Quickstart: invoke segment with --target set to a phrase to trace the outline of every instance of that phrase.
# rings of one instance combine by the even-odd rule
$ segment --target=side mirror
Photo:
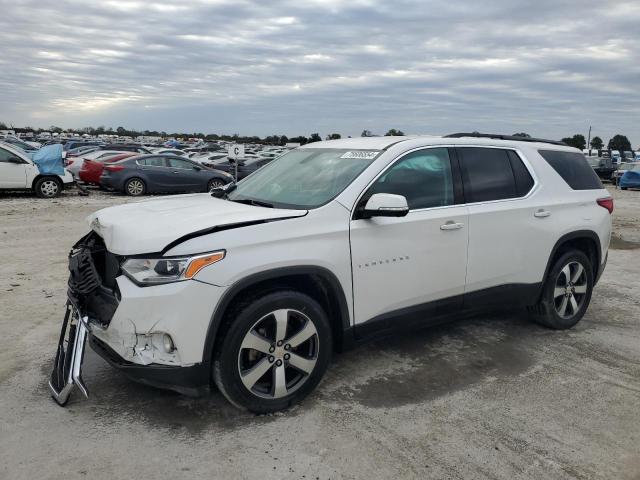
[[[409,209],[406,198],[401,195],[382,193],[378,193],[371,196],[367,202],[362,213],[361,218],[383,217],[401,217],[405,216],[409,213]]]
[[[18,157],[12,156],[14,157],[10,157],[8,160],[9,163],[19,164],[23,164],[24,163],[23,160]]]
[[[195,171],[201,171],[202,169],[201,167],[197,166],[194,165],[193,168]]]

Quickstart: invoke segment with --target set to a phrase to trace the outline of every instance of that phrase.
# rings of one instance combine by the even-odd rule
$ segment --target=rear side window
[[[463,182],[465,199],[467,203],[481,202],[519,197],[517,186],[509,155],[507,150],[490,148],[463,147],[458,149]]]
[[[162,157],[147,157],[149,158],[144,158],[137,161],[139,165],[149,166],[160,167],[165,167],[167,166],[164,158]]]
[[[534,184],[534,180],[519,156],[514,151],[508,150],[507,152],[509,157],[515,180],[518,197],[523,197],[531,190]]]
[[[547,162],[563,179],[573,190],[585,190],[600,189],[604,188],[599,178],[587,161],[584,155],[580,153],[549,150],[539,150],[540,154]]]

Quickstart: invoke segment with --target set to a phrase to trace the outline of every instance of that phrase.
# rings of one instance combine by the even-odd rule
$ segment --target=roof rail
[[[567,144],[561,141],[551,140],[529,137],[516,136],[512,135],[494,134],[487,134],[474,132],[472,133],[455,133],[443,136],[446,138],[461,138],[465,137],[480,138],[486,138],[506,140],[514,141],[546,143],[555,145],[568,146]]]

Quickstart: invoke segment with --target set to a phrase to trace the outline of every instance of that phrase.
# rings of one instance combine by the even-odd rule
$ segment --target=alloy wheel
[[[221,180],[217,179],[213,179],[215,180],[210,181],[209,186],[209,191],[219,188],[223,187],[226,184]]]
[[[255,323],[244,336],[238,355],[238,369],[242,383],[252,393],[265,399],[278,399],[291,394],[300,388],[310,376],[317,362],[319,345],[318,333],[313,322],[302,312],[292,309],[278,309],[264,316]]]
[[[127,185],[127,190],[129,194],[133,196],[137,196],[142,194],[144,190],[144,186],[142,182],[139,180],[131,180]]]
[[[579,312],[585,300],[588,286],[588,278],[584,266],[580,263],[576,261],[571,261],[561,270],[556,279],[553,296],[556,313],[561,317],[565,319],[571,318]]]

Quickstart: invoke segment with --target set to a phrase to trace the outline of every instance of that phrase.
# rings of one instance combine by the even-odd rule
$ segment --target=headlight
[[[224,250],[211,253],[191,257],[145,258],[131,258],[126,260],[122,265],[122,269],[127,276],[135,282],[142,286],[163,284],[185,280],[193,278],[199,271],[207,266],[222,260],[225,256]]]

